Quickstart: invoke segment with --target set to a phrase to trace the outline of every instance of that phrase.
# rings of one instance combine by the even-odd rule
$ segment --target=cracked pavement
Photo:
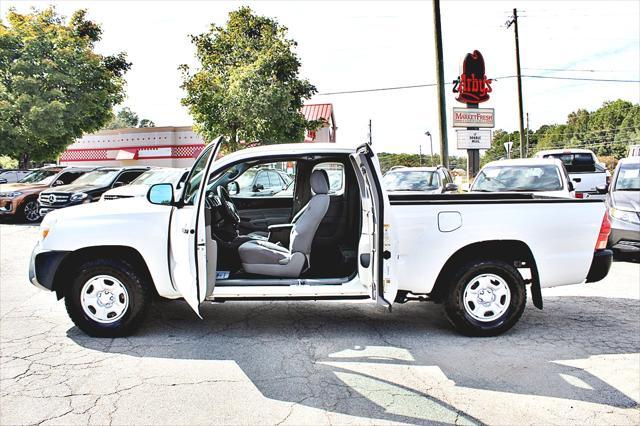
[[[530,302],[520,322],[508,334],[495,338],[465,338],[452,331],[438,305],[422,303],[396,305],[392,313],[367,303],[310,302],[232,303],[203,305],[201,321],[182,300],[156,302],[147,321],[135,336],[122,339],[98,339],[85,336],[69,321],[62,302],[30,285],[26,277],[29,256],[38,232],[36,227],[2,223],[0,231],[0,424],[469,424],[640,424],[640,264],[616,261],[609,276],[603,282],[543,290],[545,311],[536,310]]]

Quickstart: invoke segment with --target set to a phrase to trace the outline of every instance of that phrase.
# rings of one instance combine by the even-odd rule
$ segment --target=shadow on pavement
[[[68,336],[80,345],[92,349],[143,357],[235,361],[265,397],[353,415],[401,422],[418,423],[425,422],[424,418],[392,414],[380,405],[354,391],[341,377],[360,374],[366,380],[371,378],[347,368],[350,363],[370,363],[381,369],[397,366],[436,366],[459,387],[578,400],[618,407],[635,407],[638,403],[585,370],[560,364],[555,361],[587,358],[594,355],[640,353],[640,305],[637,300],[576,297],[545,297],[545,311],[539,311],[530,306],[517,326],[505,335],[494,338],[468,338],[457,335],[446,321],[439,306],[419,303],[396,306],[392,314],[367,304],[316,303],[312,302],[232,303],[205,305],[200,308],[205,320],[198,320],[185,303],[178,301],[157,303],[147,322],[136,335],[127,339],[107,340],[90,338],[74,327],[68,331]],[[431,401],[436,409],[457,411],[461,418],[474,423],[479,422],[444,402],[398,383],[385,383]],[[370,348],[391,348],[408,355],[399,357],[371,355]],[[562,376],[573,376],[587,385],[580,387],[571,384]],[[340,362],[340,366],[327,365],[326,362]],[[375,382],[385,382],[375,376]]]

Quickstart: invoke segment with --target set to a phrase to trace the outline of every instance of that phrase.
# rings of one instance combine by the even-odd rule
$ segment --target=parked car
[[[272,168],[251,168],[242,174],[239,178],[234,181],[237,185],[235,185],[232,194],[241,197],[257,197],[272,196],[285,190],[293,183],[292,179],[285,172]]]
[[[640,156],[621,159],[618,163],[609,188],[601,188],[602,192],[606,192],[606,199],[611,225],[611,233],[609,237],[609,246],[617,251],[625,253],[640,254]]]
[[[34,170],[19,170],[4,170],[0,171],[0,184],[14,183],[19,181],[23,178],[29,174]]]
[[[40,216],[44,216],[54,210],[81,204],[90,203],[94,201],[98,201],[103,193],[112,188],[127,185],[143,173],[149,169],[149,167],[101,167],[90,172],[77,179],[71,184],[65,185],[41,192],[38,199]]]
[[[556,158],[562,161],[575,188],[575,198],[594,198],[605,199],[597,190],[597,186],[605,186],[609,182],[611,175],[604,164],[600,163],[593,151],[586,149],[559,149],[540,151],[534,155],[535,158]]]
[[[441,165],[436,167],[410,167],[392,168],[384,175],[382,180],[385,190],[389,193],[404,192],[402,193],[433,194],[458,191],[458,186],[453,182],[453,178],[448,170]]]
[[[31,223],[41,220],[38,211],[38,195],[43,191],[49,188],[61,186],[72,182],[84,174],[96,168],[94,167],[74,167],[53,166],[46,167],[33,171],[16,183],[4,184],[0,185],[0,217],[11,217]]]
[[[116,187],[105,192],[101,196],[100,201],[104,201],[125,198],[142,197],[146,196],[149,187],[154,184],[159,183],[171,183],[176,191],[180,191],[190,169],[180,168],[153,168],[146,171],[136,178],[128,185]]]
[[[565,168],[560,160],[553,158],[532,158],[528,159],[514,159],[493,161],[485,165],[480,171],[474,180],[470,188],[470,192],[531,192],[540,195],[570,198],[574,198],[574,187]]]
[[[507,331],[519,320],[525,308],[529,284],[535,307],[542,308],[541,288],[598,281],[608,274],[613,253],[606,249],[609,224],[603,201],[545,197],[528,194],[386,194],[377,158],[369,144],[356,149],[329,144],[274,145],[245,149],[216,159],[223,140],[218,137],[199,154],[177,201],[171,184],[153,184],[145,199],[113,200],[108,209],[100,202],[49,213],[41,225],[41,235],[30,260],[29,277],[31,283],[64,299],[69,317],[88,335],[116,337],[130,334],[141,324],[154,294],[170,299],[183,298],[197,314],[203,301],[260,300],[366,300],[390,309],[393,303],[428,300],[444,304],[446,317],[462,334],[492,337]],[[248,168],[273,162],[295,162],[297,184],[291,199],[268,197],[245,198],[246,209],[267,218],[273,210],[285,210],[283,222],[269,226],[269,239],[253,239],[237,232],[243,215],[226,189]],[[342,194],[329,195],[329,178],[319,164],[342,163],[345,180]]]

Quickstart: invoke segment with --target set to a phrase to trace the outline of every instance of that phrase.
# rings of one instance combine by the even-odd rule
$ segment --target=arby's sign
[[[458,94],[456,100],[462,103],[469,104],[478,104],[487,101],[490,97],[492,80],[486,77],[484,60],[482,55],[477,49],[466,55],[463,61],[461,73],[457,80],[454,80],[453,92]]]

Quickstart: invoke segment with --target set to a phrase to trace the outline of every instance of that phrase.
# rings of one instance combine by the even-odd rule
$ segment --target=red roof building
[[[320,128],[314,131],[307,131],[304,142],[336,142],[336,132],[337,128],[332,104],[328,103],[329,104],[307,104],[302,107],[302,112],[306,119],[310,121],[320,120],[324,123]]]

